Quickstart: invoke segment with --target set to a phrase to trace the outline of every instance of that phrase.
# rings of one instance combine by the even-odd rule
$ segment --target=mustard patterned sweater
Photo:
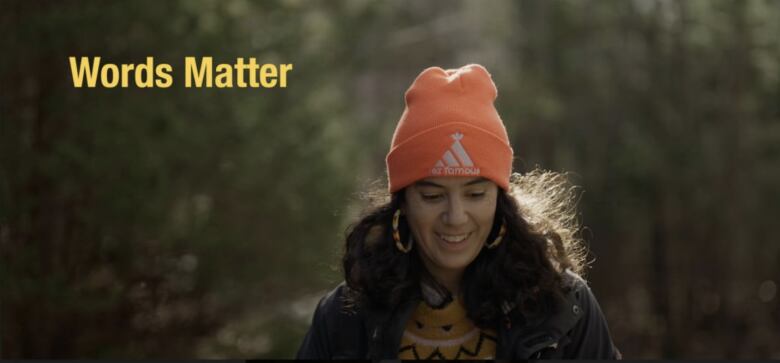
[[[423,302],[418,306],[406,324],[399,350],[399,359],[494,359],[496,346],[496,333],[492,330],[482,330],[475,326],[467,316],[462,302],[459,297],[441,309],[435,309]]]

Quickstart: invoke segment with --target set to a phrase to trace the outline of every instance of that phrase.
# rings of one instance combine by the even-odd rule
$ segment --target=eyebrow
[[[433,182],[422,180],[415,183],[416,186],[428,186],[432,187],[445,188],[444,186]],[[470,181],[464,184],[464,186],[469,186],[481,183],[489,181],[488,180],[488,179],[481,177]]]

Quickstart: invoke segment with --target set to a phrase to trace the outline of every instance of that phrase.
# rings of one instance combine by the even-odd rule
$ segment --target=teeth
[[[455,243],[460,242],[464,240],[468,237],[468,234],[464,234],[460,235],[439,235],[441,238],[447,242],[450,242]]]

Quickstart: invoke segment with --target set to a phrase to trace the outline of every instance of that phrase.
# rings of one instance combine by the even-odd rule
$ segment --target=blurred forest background
[[[340,281],[338,262],[345,228],[366,205],[356,196],[384,178],[384,158],[394,126],[403,109],[403,92],[422,69],[434,65],[451,68],[474,62],[486,65],[499,89],[498,106],[517,154],[515,169],[524,173],[536,167],[567,172],[583,192],[579,206],[593,263],[587,275],[607,317],[617,346],[630,358],[780,358],[780,244],[776,236],[780,204],[780,1],[742,0],[686,1],[358,1],[4,1],[0,3],[0,266],[0,358],[288,358],[294,355],[318,298]],[[208,56],[230,64],[238,57],[256,57],[260,63],[295,63],[287,89],[184,89],[183,57]],[[104,61],[142,63],[148,55],[174,66],[174,86],[169,89],[75,89],[71,83],[67,56],[102,56]]]

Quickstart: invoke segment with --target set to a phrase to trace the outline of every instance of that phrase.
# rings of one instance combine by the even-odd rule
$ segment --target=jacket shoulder
[[[342,282],[321,298],[317,307],[317,311],[321,311],[330,314],[335,313],[342,310],[346,311],[346,300],[348,293],[348,286],[343,282]]]
[[[561,275],[563,281],[563,285],[565,289],[582,291],[584,289],[588,289],[588,284],[586,280],[580,275],[568,269],[566,269]]]
[[[359,308],[350,306],[347,302],[348,286],[342,282],[319,301],[313,316],[311,325],[297,354],[297,359],[354,359],[363,357],[365,353],[365,333],[364,314]]]
[[[592,359],[614,359],[620,357],[620,353],[615,347],[609,331],[605,317],[597,301],[586,280],[568,269],[563,275],[564,286],[567,290],[567,298],[571,312],[576,318],[576,322],[571,328],[566,335],[569,341],[564,348],[565,356],[569,358]]]

